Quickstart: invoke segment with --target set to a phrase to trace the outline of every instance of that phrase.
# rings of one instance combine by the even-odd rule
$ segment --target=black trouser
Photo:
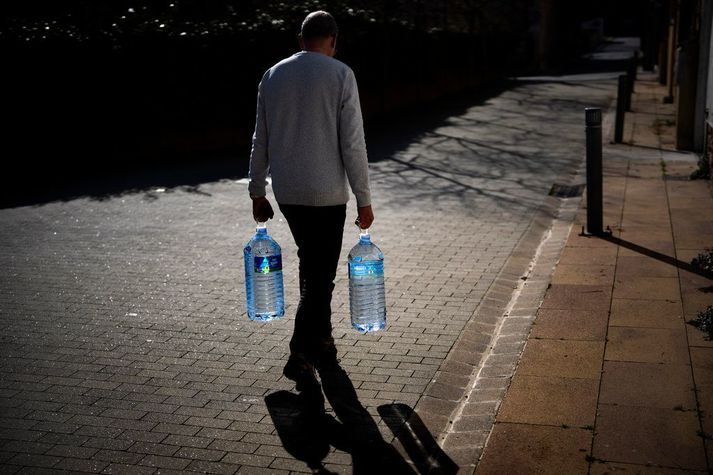
[[[301,353],[309,357],[319,357],[320,344],[329,340],[332,334],[331,315],[331,302],[338,262],[340,256],[346,212],[346,205],[318,207],[280,204],[279,206],[288,223],[298,249],[299,267],[300,299],[296,314],[293,336],[290,342],[290,350],[292,354]]]

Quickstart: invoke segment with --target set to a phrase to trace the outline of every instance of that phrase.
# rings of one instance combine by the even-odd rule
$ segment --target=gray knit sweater
[[[265,73],[258,87],[256,123],[250,160],[250,175],[249,191],[252,196],[265,196],[268,172],[272,177],[272,187],[278,203],[314,206],[327,206],[344,204],[349,201],[348,181],[360,207],[371,204],[368,176],[368,165],[357,84],[352,70],[343,63],[321,53],[302,51],[276,64]]]

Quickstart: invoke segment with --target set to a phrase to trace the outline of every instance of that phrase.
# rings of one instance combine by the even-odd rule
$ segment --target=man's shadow
[[[440,449],[423,425],[417,421],[424,430],[404,430],[404,426],[410,428],[417,417],[411,409],[401,404],[380,406],[379,412],[400,440],[404,436],[410,437],[415,433],[428,439],[417,443],[402,441],[416,467],[409,464],[392,445],[385,441],[374,419],[359,401],[354,387],[346,372],[338,365],[320,371],[323,392],[340,421],[314,407],[320,405],[320,397],[303,393],[299,395],[286,391],[278,391],[265,397],[265,401],[274,424],[285,449],[295,458],[305,462],[315,473],[326,474],[332,473],[324,467],[323,461],[330,451],[330,446],[351,454],[353,473],[389,473],[393,475],[422,473],[445,474],[456,473],[458,467]],[[434,453],[415,457],[411,449],[415,446],[426,448]],[[408,421],[392,415],[409,414]]]

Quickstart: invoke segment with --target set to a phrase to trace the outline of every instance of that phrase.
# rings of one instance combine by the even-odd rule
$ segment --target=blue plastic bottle
[[[363,332],[377,331],[383,329],[386,324],[386,313],[384,279],[384,256],[380,249],[372,243],[368,229],[360,229],[360,241],[350,250],[348,258],[350,309],[352,326],[356,329]]]
[[[252,320],[265,321],[281,318],[284,314],[284,293],[282,269],[281,249],[279,245],[267,232],[266,223],[258,223],[255,235],[244,248],[245,280],[248,318]]]

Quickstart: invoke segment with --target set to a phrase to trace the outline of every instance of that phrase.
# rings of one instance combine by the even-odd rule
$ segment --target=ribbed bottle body
[[[283,283],[281,249],[277,242],[268,235],[265,227],[258,226],[256,234],[244,248],[245,278],[246,297],[248,318],[251,320],[264,321],[280,318],[284,315],[284,287]]]
[[[384,279],[384,257],[379,248],[370,241],[369,234],[362,232],[359,243],[353,247],[349,254],[348,261],[350,309],[352,327],[363,332],[379,331],[386,326],[386,309]]]

